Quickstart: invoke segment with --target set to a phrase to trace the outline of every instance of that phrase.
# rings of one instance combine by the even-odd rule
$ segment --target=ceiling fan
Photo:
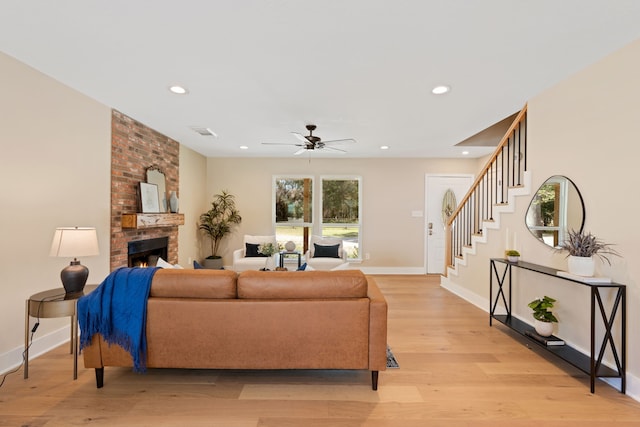
[[[265,145],[290,145],[300,147],[293,155],[298,155],[304,153],[305,151],[322,150],[329,150],[341,153],[346,153],[346,151],[342,149],[334,147],[333,144],[355,143],[355,139],[342,139],[323,141],[320,137],[313,135],[313,131],[316,130],[316,125],[309,124],[306,127],[310,134],[306,136],[296,132],[292,132],[293,135],[301,141],[297,143],[262,143]]]

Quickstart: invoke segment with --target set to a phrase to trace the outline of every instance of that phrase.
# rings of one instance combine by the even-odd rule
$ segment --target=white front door
[[[443,220],[443,200],[447,190],[451,189],[455,195],[456,203],[459,203],[466,194],[473,182],[473,175],[465,175],[454,174],[450,175],[425,175],[425,225],[426,229],[425,233],[426,239],[426,272],[429,274],[444,274],[445,252],[445,224]]]

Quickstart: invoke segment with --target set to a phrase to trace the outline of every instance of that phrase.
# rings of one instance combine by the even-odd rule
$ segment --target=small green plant
[[[611,265],[610,259],[606,255],[620,256],[615,250],[610,247],[613,245],[605,243],[589,232],[569,230],[567,239],[560,244],[557,248],[559,250],[567,250],[571,256],[586,257],[596,256]]]
[[[556,300],[547,296],[542,297],[544,298],[537,298],[532,301],[527,306],[533,310],[533,315],[534,319],[544,322],[558,322],[557,318],[554,315],[551,310],[554,306]]]
[[[272,244],[274,243],[263,243],[258,246],[258,253],[265,255],[268,257],[272,256],[277,250],[277,248]]]
[[[512,256],[519,257],[520,255],[520,253],[516,250],[510,249],[512,250],[506,250],[505,252],[505,256],[509,257],[510,256],[514,257]]]

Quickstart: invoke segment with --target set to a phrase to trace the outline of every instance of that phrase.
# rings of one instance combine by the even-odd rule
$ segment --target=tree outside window
[[[360,214],[361,198],[361,179],[357,177],[323,177],[322,182],[322,206],[321,235],[335,237],[343,239],[343,246],[348,255],[348,259],[361,259],[359,253],[361,234]]]
[[[303,252],[307,250],[306,246],[309,239],[309,234],[313,224],[312,218],[313,194],[313,180],[309,177],[276,177],[274,180],[275,202],[275,226],[276,238],[279,244],[283,245],[288,241],[293,241],[296,245],[296,250]]]

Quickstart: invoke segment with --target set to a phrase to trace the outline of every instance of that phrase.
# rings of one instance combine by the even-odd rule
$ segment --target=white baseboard
[[[69,325],[44,335],[40,336],[36,333],[29,349],[29,360],[32,360],[65,343],[69,344],[71,332]],[[23,361],[24,346],[21,346],[0,355],[0,372],[5,373],[13,370],[22,365]]]

